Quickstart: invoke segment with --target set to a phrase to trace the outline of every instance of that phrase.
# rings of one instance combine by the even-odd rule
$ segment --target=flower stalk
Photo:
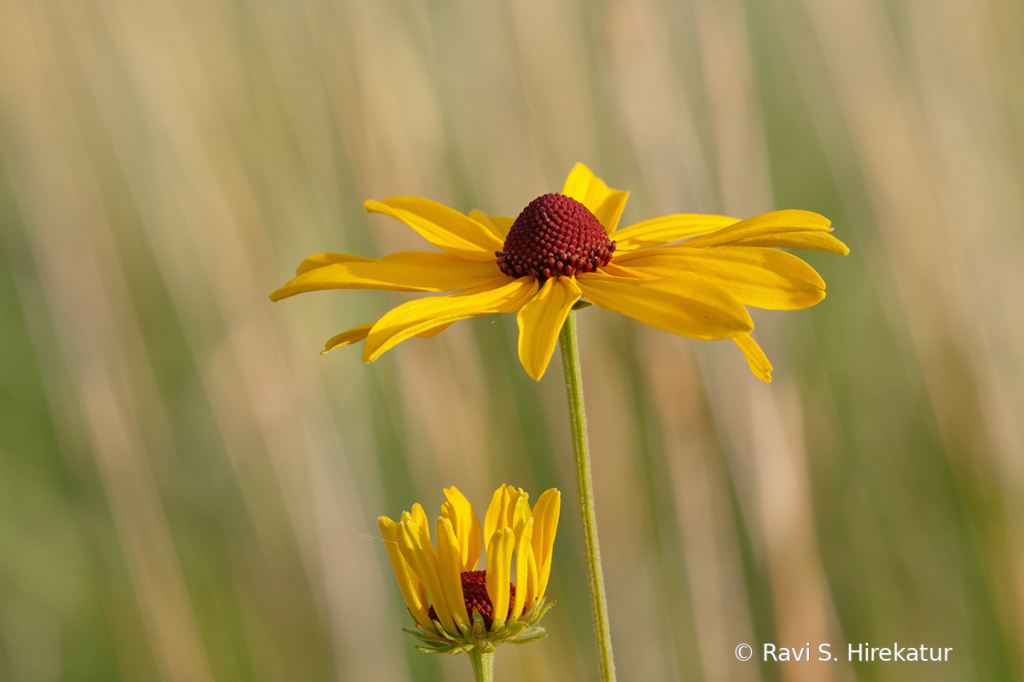
[[[493,682],[494,678],[494,650],[486,651],[481,648],[475,648],[469,652],[474,673],[474,682]]]
[[[577,335],[576,312],[575,308],[569,312],[559,336],[570,416],[574,455],[576,483],[587,566],[592,615],[594,622],[596,641],[599,656],[600,678],[602,682],[615,682],[615,671],[603,574],[598,538],[587,429]]]

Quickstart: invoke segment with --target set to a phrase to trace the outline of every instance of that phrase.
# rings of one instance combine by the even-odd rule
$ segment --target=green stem
[[[570,414],[574,451],[576,481],[589,581],[592,614],[599,657],[601,682],[615,682],[615,672],[603,575],[598,539],[585,410],[576,326],[576,310],[571,310],[560,333],[560,343]]]
[[[474,682],[493,682],[494,678],[493,672],[494,668],[494,651],[486,652],[475,648],[469,652],[473,667],[474,675]]]

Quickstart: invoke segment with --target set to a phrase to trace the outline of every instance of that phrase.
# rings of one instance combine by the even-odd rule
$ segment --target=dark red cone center
[[[542,281],[556,276],[572,276],[579,273],[591,272],[608,263],[617,244],[609,240],[606,230],[597,219],[583,204],[565,195],[552,193],[540,197],[531,202],[516,219],[510,229],[503,246],[503,251],[496,252],[498,266],[503,273],[516,278],[531,275]]]
[[[464,599],[468,614],[471,619],[474,608],[479,611],[487,628],[491,628],[494,618],[494,607],[487,594],[486,587],[486,571],[478,571],[462,572],[461,577]],[[506,623],[514,605],[515,597],[515,585],[510,583],[510,596],[508,613],[504,616]],[[427,615],[433,620],[437,620],[437,615],[432,604]]]

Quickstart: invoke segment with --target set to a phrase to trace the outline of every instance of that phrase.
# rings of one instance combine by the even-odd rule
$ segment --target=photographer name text
[[[924,645],[914,646],[894,643],[890,646],[874,646],[869,643],[847,644],[847,661],[854,662],[945,662],[950,660],[951,647],[928,647]],[[763,648],[763,661],[786,662],[804,662],[812,660],[812,649],[809,643],[804,647],[780,647],[771,643],[764,643]],[[821,643],[814,652],[814,661],[839,661],[830,643]]]

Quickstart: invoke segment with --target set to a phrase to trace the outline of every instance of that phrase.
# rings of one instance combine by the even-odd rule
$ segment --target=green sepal
[[[524,630],[518,636],[510,637],[503,641],[515,644],[522,644],[527,643],[541,639],[547,636],[546,630],[538,626],[534,626]]]
[[[427,653],[452,653],[453,649],[459,648],[449,643],[440,644],[438,643],[427,643],[414,646],[418,650]]]
[[[517,635],[521,632],[528,627],[529,623],[525,621],[512,621],[506,628],[506,632],[509,637],[513,637]]]
[[[474,608],[471,615],[472,623],[473,623],[472,634],[473,639],[478,640],[486,639],[487,631],[486,625],[484,620],[478,609]]]
[[[540,621],[555,604],[555,601],[551,601],[550,603],[538,602],[536,606],[538,609],[537,615],[529,621],[531,625],[534,625]]]
[[[441,624],[440,621],[436,619],[432,621],[434,623],[435,627],[442,637],[449,640],[455,640],[456,638],[448,634],[448,633]]]
[[[403,632],[411,635],[420,641],[426,643],[430,643],[436,641],[438,641],[436,636],[430,635],[420,630],[415,630],[408,628],[403,628]]]
[[[471,616],[472,625],[458,624],[458,635],[453,635],[448,633],[438,620],[431,620],[437,632],[430,632],[417,623],[414,629],[404,628],[403,631],[415,637],[419,643],[415,648],[426,653],[458,654],[475,650],[485,653],[494,652],[498,644],[505,642],[520,644],[537,640],[546,637],[546,631],[536,625],[555,602],[537,601],[518,618],[507,623],[497,617],[493,622],[489,632],[483,618],[478,609],[473,609]]]

